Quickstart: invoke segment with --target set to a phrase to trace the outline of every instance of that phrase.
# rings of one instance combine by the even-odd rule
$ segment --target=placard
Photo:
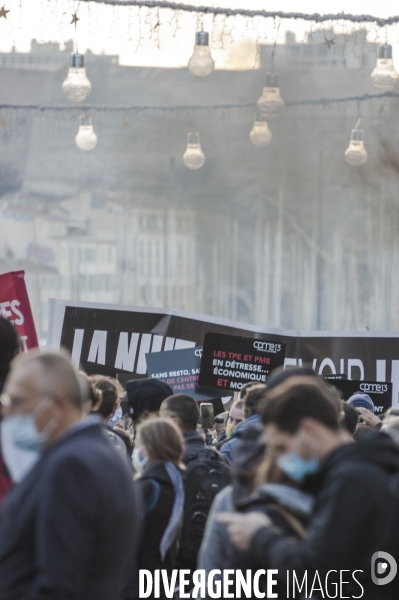
[[[208,333],[205,336],[199,379],[199,385],[223,390],[238,391],[247,383],[251,382],[265,384],[268,374],[277,367],[284,364],[286,344],[267,340],[255,340],[250,338],[220,334]]]
[[[199,389],[198,382],[202,353],[202,347],[196,347],[194,348],[152,353],[146,354],[147,370],[148,377],[158,379],[168,384],[172,389],[174,394],[186,394],[197,400],[207,400],[212,399],[218,396],[218,391],[206,390]]]
[[[362,381],[339,379],[341,380],[334,380],[329,382],[333,385],[342,393],[343,400],[347,401],[351,396],[357,392],[368,395],[374,403],[374,412],[377,416],[380,415],[392,406],[392,383],[366,381]]]
[[[0,274],[0,316],[2,316],[13,324],[18,334],[21,341],[21,350],[25,352],[38,346],[38,342],[30,304],[25,283],[24,275],[24,271],[16,271],[3,274]]]

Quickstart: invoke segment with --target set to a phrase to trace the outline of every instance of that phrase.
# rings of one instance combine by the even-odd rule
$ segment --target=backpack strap
[[[268,507],[272,508],[278,512],[287,522],[295,532],[301,540],[307,538],[307,533],[305,529],[299,519],[293,515],[293,514],[283,507],[277,504],[268,504]]]
[[[152,492],[145,509],[145,514],[149,513],[154,509],[158,502],[160,496],[161,488],[159,482],[154,479],[149,479],[152,485]]]

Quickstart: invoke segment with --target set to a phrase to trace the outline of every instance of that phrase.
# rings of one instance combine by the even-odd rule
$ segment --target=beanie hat
[[[367,409],[372,412],[374,412],[374,404],[371,398],[366,394],[360,391],[357,391],[349,398],[347,402],[357,408],[363,408]]]
[[[163,401],[168,397],[173,395],[173,392],[169,385],[159,380],[151,378],[143,378],[145,379],[131,380],[126,383],[126,390],[129,407],[129,413],[133,420],[137,421],[141,414],[145,412],[157,412]]]

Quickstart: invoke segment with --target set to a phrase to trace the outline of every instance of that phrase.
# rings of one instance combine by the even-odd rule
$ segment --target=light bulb
[[[201,168],[205,162],[205,156],[201,148],[200,142],[200,138],[198,133],[188,133],[188,141],[186,150],[183,156],[183,161],[186,167],[192,170],[196,170]]]
[[[250,139],[252,143],[256,146],[260,147],[267,146],[271,142],[272,138],[272,133],[269,128],[267,121],[263,121],[255,120],[253,128],[250,134]]]
[[[80,123],[79,130],[75,138],[75,142],[77,146],[80,150],[87,151],[91,151],[96,147],[97,143],[97,136],[93,129],[91,118],[85,115],[80,117]]]
[[[70,66],[67,78],[63,81],[62,89],[66,97],[73,102],[80,102],[86,99],[89,95],[91,91],[91,84],[86,75],[86,72],[84,66],[84,55],[77,53],[71,55],[70,60]]]
[[[276,119],[280,115],[284,108],[284,102],[280,94],[277,74],[272,73],[266,75],[265,87],[263,89],[262,95],[258,100],[256,105],[259,115],[266,121],[270,121]]]
[[[384,91],[392,89],[398,81],[399,76],[393,66],[392,55],[392,46],[388,44],[384,44],[379,47],[379,50],[377,64],[371,75],[371,80],[376,87]]]
[[[345,153],[345,159],[348,164],[355,167],[360,166],[366,162],[368,157],[367,151],[364,146],[363,135],[363,131],[359,129],[353,129],[351,135],[351,140],[348,148]]]
[[[196,33],[196,37],[194,51],[188,63],[188,69],[191,74],[196,77],[203,78],[207,77],[213,73],[215,66],[214,60],[212,58],[209,46],[209,33],[202,31]]]

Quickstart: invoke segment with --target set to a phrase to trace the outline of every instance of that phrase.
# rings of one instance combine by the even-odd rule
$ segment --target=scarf
[[[166,554],[176,539],[179,529],[183,514],[184,498],[184,488],[181,474],[178,468],[171,462],[165,462],[164,466],[172,483],[173,488],[175,495],[171,516],[162,538],[160,545],[160,553],[163,561],[165,558]]]

